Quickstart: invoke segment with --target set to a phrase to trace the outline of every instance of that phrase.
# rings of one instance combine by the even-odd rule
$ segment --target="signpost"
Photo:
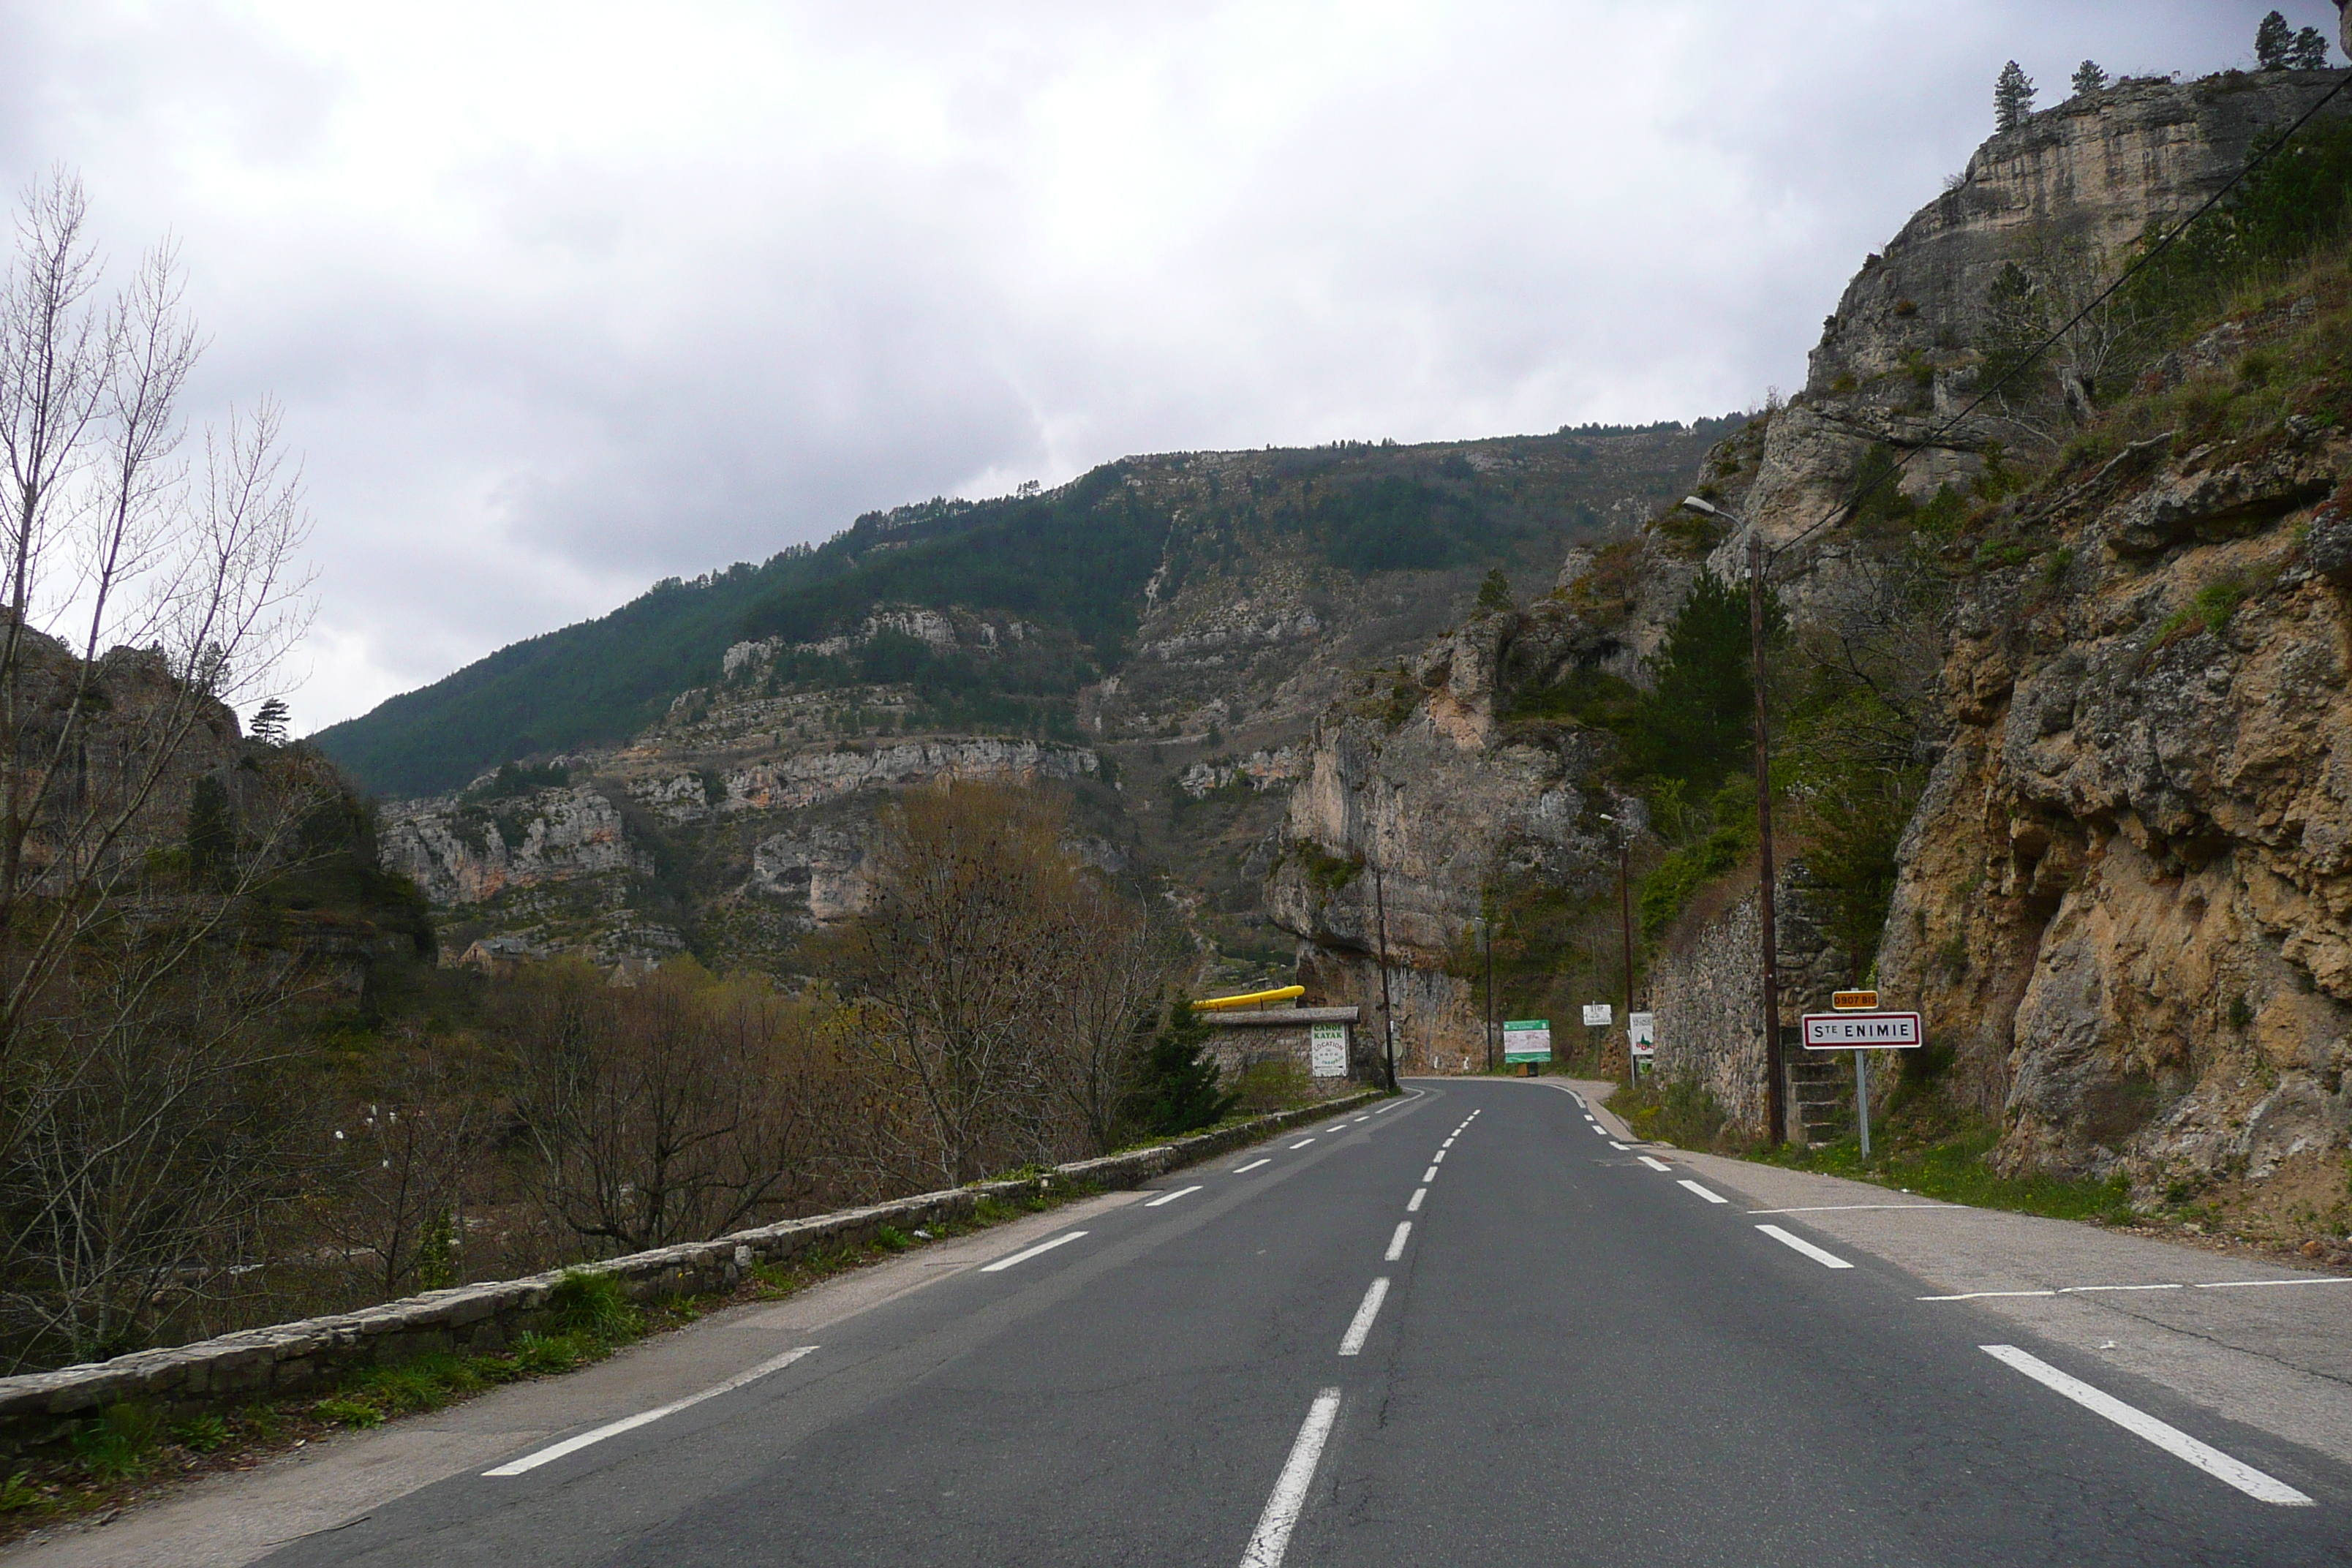
[[[1348,1026],[1343,1022],[1314,1024],[1310,1026],[1310,1058],[1312,1076],[1318,1078],[1345,1078],[1348,1068]]]
[[[1635,1060],[1654,1060],[1655,1047],[1654,1016],[1653,1012],[1643,1011],[1628,1013],[1630,1048]]]
[[[1582,1005],[1582,1020],[1585,1026],[1605,1027],[1612,1024],[1613,1017],[1612,1005],[1605,1003],[1589,1003]]]
[[[1549,1019],[1506,1021],[1502,1026],[1503,1054],[1506,1064],[1538,1063],[1548,1062],[1551,1056]]]
[[[1917,1049],[1923,1043],[1922,1019],[1917,1013],[1843,1010],[1832,1013],[1805,1015],[1801,1020],[1803,1046],[1809,1050],[1853,1049],[1857,1080],[1857,1111],[1861,1154],[1870,1153],[1866,1050],[1874,1048]],[[1874,1008],[1878,998],[1875,991],[1836,992],[1832,1005],[1841,1009]]]

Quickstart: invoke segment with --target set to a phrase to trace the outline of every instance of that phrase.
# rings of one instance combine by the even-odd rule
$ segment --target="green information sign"
[[[1507,1021],[1503,1024],[1503,1057],[1507,1063],[1549,1061],[1551,1055],[1549,1019]]]

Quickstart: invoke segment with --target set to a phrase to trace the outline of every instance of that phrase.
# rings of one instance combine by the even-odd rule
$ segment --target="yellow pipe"
[[[1288,986],[1242,994],[1198,1000],[1193,1005],[1195,1010],[1217,1010],[1244,1007],[1259,1004],[1268,1004],[1294,999],[1303,994],[1306,988],[1298,984]]]

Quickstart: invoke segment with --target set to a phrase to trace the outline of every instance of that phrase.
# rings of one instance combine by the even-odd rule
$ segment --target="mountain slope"
[[[1723,428],[1705,420],[1696,426],[1590,427],[1551,436],[1402,447],[1356,443],[1315,449],[1134,458],[1106,465],[1054,491],[972,502],[942,500],[866,515],[828,542],[685,582],[670,579],[611,615],[513,645],[437,682],[319,733],[314,741],[371,790],[403,797],[450,789],[507,759],[572,752],[622,742],[660,716],[680,692],[716,679],[727,648],[747,639],[795,647],[853,632],[884,605],[908,605],[1012,618],[1045,631],[1064,657],[1050,678],[1030,671],[1023,701],[933,702],[934,716],[963,728],[1069,732],[1081,687],[1120,667],[1144,615],[1205,575],[1278,554],[1362,578],[1436,569],[1549,566],[1571,537],[1595,531],[1613,506],[1643,510]],[[845,662],[785,661],[782,679],[826,687],[903,677],[910,650],[889,639]],[[960,691],[966,674],[932,668],[933,685]]]

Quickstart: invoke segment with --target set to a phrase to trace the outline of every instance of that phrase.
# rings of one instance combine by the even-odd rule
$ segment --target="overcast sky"
[[[299,731],[348,717],[519,638],[609,610],[649,584],[828,536],[864,510],[940,493],[989,496],[1139,451],[1494,435],[1723,413],[1801,382],[1805,354],[1845,280],[1988,133],[1993,74],[2015,56],[2054,103],[2085,55],[2116,72],[2202,72],[2249,61],[2260,0],[1561,0],[1508,3],[844,4],[196,4],[0,0],[0,171],[14,189],[55,163],[78,167],[117,260],[174,232],[212,346],[197,388],[197,416],[273,392],[306,467],[321,608],[293,705]],[[2335,34],[2327,0],[2282,7]]]

